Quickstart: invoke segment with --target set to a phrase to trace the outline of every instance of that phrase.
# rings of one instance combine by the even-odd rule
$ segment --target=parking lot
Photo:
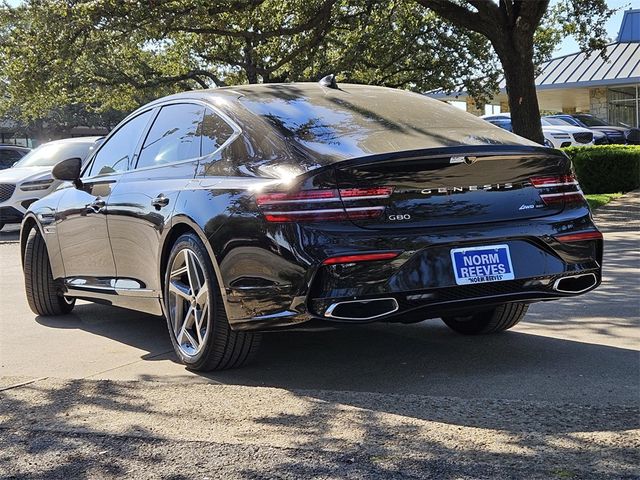
[[[82,476],[117,477],[123,474],[162,478],[257,478],[267,470],[272,478],[326,477],[379,478],[399,477],[472,478],[477,476],[551,478],[637,478],[639,459],[639,270],[640,201],[637,192],[600,209],[595,220],[605,233],[605,279],[600,289],[578,298],[533,305],[525,321],[506,334],[482,337],[457,336],[436,319],[413,325],[372,325],[322,332],[284,332],[265,335],[262,350],[253,364],[243,369],[203,375],[191,373],[175,362],[163,318],[82,302],[70,316],[54,318],[34,317],[24,296],[16,232],[0,233],[1,292],[0,381],[0,472],[7,476],[38,476],[45,478]]]

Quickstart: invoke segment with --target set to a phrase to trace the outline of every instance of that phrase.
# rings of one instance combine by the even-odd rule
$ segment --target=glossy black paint
[[[600,280],[602,244],[598,239],[562,245],[554,235],[595,230],[587,203],[546,205],[530,182],[531,176],[571,174],[570,161],[560,152],[543,148],[446,105],[417,95],[372,87],[341,85],[340,91],[311,84],[253,86],[186,93],[152,102],[127,118],[122,125],[144,113],[146,125],[117,152],[127,160],[103,174],[91,173],[92,158],[76,186],[69,184],[31,205],[22,225],[22,245],[31,228],[39,228],[46,241],[54,277],[62,281],[67,295],[157,314],[162,314],[163,277],[171,244],[182,232],[193,231],[202,239],[211,258],[232,329],[285,328],[316,320],[336,323],[324,315],[330,303],[356,299],[395,298],[400,311],[378,318],[382,321],[414,321],[462,310],[513,301],[540,301],[568,296],[550,288],[555,280],[567,275],[593,271]],[[354,206],[384,205],[384,214],[376,219],[294,223],[267,222],[256,201],[256,193],[366,187],[393,186],[390,198],[355,200]],[[135,168],[149,131],[163,106],[185,103],[203,107],[219,116],[226,129],[217,141],[222,148],[199,157]],[[464,245],[491,245],[500,243],[510,245],[516,280],[471,286],[456,286],[449,251]],[[385,250],[403,252],[393,260],[323,267],[322,261],[330,256]],[[114,132],[93,155],[105,156]],[[343,200],[333,200],[329,207],[342,208]],[[404,214],[412,217],[399,222],[390,218]]]

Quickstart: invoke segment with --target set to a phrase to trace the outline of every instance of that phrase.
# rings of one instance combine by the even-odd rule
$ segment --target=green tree
[[[505,79],[514,132],[542,144],[544,139],[541,127],[535,84],[536,71],[535,56],[535,40],[546,14],[549,14],[550,0],[500,0],[496,2],[487,0],[415,0],[420,4],[454,25],[478,33],[489,40],[500,60]],[[568,0],[558,9],[553,12],[561,22],[567,22],[564,30],[577,36],[584,47],[598,48],[604,46],[606,32],[603,25],[612,12],[607,6],[605,0]]]
[[[0,114],[11,110],[26,121],[47,117],[62,106],[80,105],[88,111],[127,111],[155,97],[181,90],[244,83],[315,80],[328,73],[337,73],[340,81],[377,84],[425,92],[439,87],[449,90],[463,87],[481,102],[491,96],[504,69],[517,133],[540,140],[541,136],[533,82],[535,64],[547,58],[563,32],[589,39],[588,20],[597,27],[595,39],[602,37],[601,20],[610,11],[593,9],[589,15],[577,11],[578,3],[597,7],[605,0],[565,0],[561,8],[548,9],[548,2],[445,0],[193,0],[152,1],[76,0],[27,0],[17,7],[0,9]],[[574,15],[577,22],[563,23]],[[518,40],[518,47],[507,43]]]

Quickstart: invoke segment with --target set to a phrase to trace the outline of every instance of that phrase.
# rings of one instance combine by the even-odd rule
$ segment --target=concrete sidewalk
[[[603,286],[585,296],[533,305],[525,321],[505,335],[472,338],[455,335],[437,320],[414,325],[372,325],[351,329],[316,333],[284,332],[265,336],[264,347],[252,367],[198,376],[175,362],[162,319],[93,304],[80,305],[72,315],[53,319],[34,318],[25,303],[16,244],[0,245],[2,307],[0,324],[0,478],[247,478],[616,478],[640,478],[640,395],[639,274],[640,192],[634,192],[599,209],[594,216],[606,239]]]

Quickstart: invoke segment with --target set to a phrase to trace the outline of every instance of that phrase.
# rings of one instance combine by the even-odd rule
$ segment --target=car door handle
[[[159,210],[160,209],[168,205],[169,203],[169,198],[165,197],[162,193],[160,195],[152,200],[151,203],[152,206]]]
[[[87,210],[93,211],[95,213],[100,213],[105,206],[106,206],[106,202],[103,199],[97,198],[94,202],[86,206]]]

